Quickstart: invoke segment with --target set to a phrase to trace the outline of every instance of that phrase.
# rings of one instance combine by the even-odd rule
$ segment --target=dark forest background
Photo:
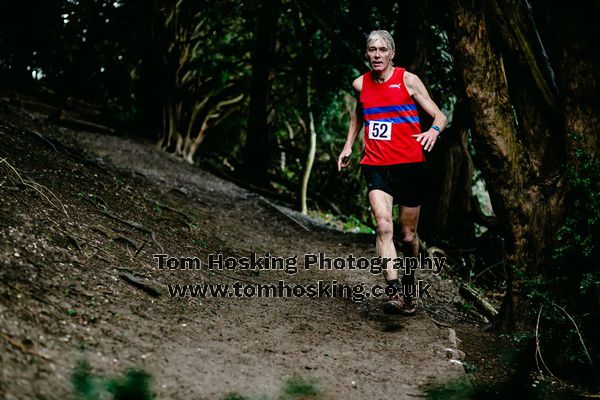
[[[558,349],[549,360],[561,376],[589,383],[598,381],[600,301],[598,258],[600,215],[599,118],[600,90],[599,1],[576,1],[569,3],[536,0],[374,1],[341,0],[324,3],[312,0],[236,1],[166,0],[28,0],[2,3],[0,14],[0,87],[15,93],[30,94],[61,109],[50,117],[65,124],[78,124],[154,142],[164,151],[303,211],[326,218],[350,230],[369,231],[372,226],[364,184],[357,167],[361,144],[356,145],[350,169],[339,175],[335,162],[345,140],[350,114],[354,108],[351,80],[368,70],[364,55],[366,35],[373,29],[389,29],[397,44],[395,63],[419,75],[451,123],[428,158],[428,191],[419,226],[420,237],[447,250],[456,272],[475,286],[505,293],[494,327],[503,332],[520,332],[525,343],[534,343],[533,327],[542,314],[548,327],[544,332],[545,346]],[[425,115],[421,119],[424,130],[431,123]]]

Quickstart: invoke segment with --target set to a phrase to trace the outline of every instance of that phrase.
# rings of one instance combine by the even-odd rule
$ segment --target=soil
[[[4,98],[0,100],[0,399],[64,399],[76,397],[71,378],[76,363],[87,359],[95,376],[120,376],[130,368],[141,368],[152,376],[152,390],[158,399],[223,399],[234,394],[248,398],[280,398],[286,382],[292,377],[312,383],[319,393],[304,398],[343,399],[409,399],[427,396],[427,388],[465,378],[473,380],[498,379],[506,373],[497,354],[505,344],[494,335],[482,332],[473,316],[462,309],[457,286],[448,270],[439,275],[425,274],[419,277],[432,285],[432,298],[423,300],[415,317],[406,317],[383,314],[383,299],[370,298],[358,303],[347,297],[295,298],[172,298],[167,285],[215,283],[275,283],[282,279],[291,285],[333,280],[346,284],[382,284],[381,276],[366,271],[303,269],[303,255],[323,253],[330,257],[375,256],[374,235],[343,233],[314,218],[307,217],[161,152],[154,145],[122,137],[72,130],[50,123],[46,114],[25,111]],[[159,270],[154,254],[163,253],[175,257],[198,257],[205,262],[210,254],[238,257],[267,254],[298,258],[300,269],[295,275],[280,271]],[[479,367],[475,375],[465,373],[464,360]],[[451,343],[449,329],[455,330],[462,343]],[[457,347],[466,353],[466,358],[455,360]]]

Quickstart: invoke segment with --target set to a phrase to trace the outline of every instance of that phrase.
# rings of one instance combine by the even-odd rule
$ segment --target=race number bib
[[[369,139],[380,140],[391,140],[392,130],[392,123],[390,122],[374,121],[370,121],[369,126]]]

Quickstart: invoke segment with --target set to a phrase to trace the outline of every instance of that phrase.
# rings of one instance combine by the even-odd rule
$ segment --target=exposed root
[[[145,247],[148,242],[147,239],[137,250],[133,258],[136,259],[139,254],[144,247]]]
[[[47,145],[53,149],[55,153],[58,153],[58,151],[54,143],[43,135],[36,131],[30,130],[32,131],[26,130],[22,130],[27,133],[31,133],[38,137],[40,140],[44,141]]]
[[[133,240],[126,236],[124,236],[120,235],[113,238],[112,239],[113,241],[123,243],[134,248],[138,248],[139,247],[137,243]]]
[[[153,203],[160,208],[163,209],[176,213],[183,217],[189,222],[193,222],[193,220],[189,215],[178,209],[171,207],[151,198],[147,197],[145,199]]]
[[[225,273],[221,271],[215,270],[209,271],[217,275],[223,276],[230,279],[234,281],[238,281],[253,284],[259,284],[259,282],[254,281],[242,278],[236,277],[234,277]]]
[[[432,258],[437,257],[441,258],[443,257],[447,257],[445,251],[440,248],[435,246],[431,246],[426,249],[426,254],[427,252],[428,257]]]
[[[124,271],[119,272],[119,277],[125,281],[133,286],[142,290],[153,297],[159,297],[161,294],[160,290],[150,281],[146,279],[140,278],[133,275],[132,273]]]
[[[444,327],[448,328],[452,327],[452,324],[445,323],[437,320],[430,316],[429,313],[426,312],[426,314],[431,321],[437,326],[440,327]]]
[[[84,238],[78,236],[69,231],[62,227],[55,221],[49,219],[49,221],[53,222],[56,229],[64,235],[72,238],[81,243],[85,243],[86,245],[99,251],[110,258],[116,259],[121,263],[127,263],[128,261],[115,255],[96,245],[90,241]],[[101,259],[105,260],[110,264],[116,264],[101,256],[97,255]],[[96,230],[99,232],[106,233],[102,230]]]
[[[503,260],[501,261],[491,265],[475,275],[473,279],[473,281],[475,281],[482,275],[488,271],[496,267],[504,264],[506,262]]]
[[[303,224],[298,220],[292,216],[285,212],[276,205],[271,202],[262,196],[259,195],[258,198],[263,201],[268,205],[292,221],[305,230],[305,231],[310,232],[310,229]]]
[[[0,164],[5,163],[14,173],[19,179],[22,185],[33,189],[43,197],[54,207],[60,210],[60,208],[69,219],[69,216],[65,207],[61,200],[48,188],[32,180],[27,179],[23,179],[16,169],[8,162],[6,158],[0,159]],[[55,204],[44,192],[44,190],[48,192],[58,203],[60,207]]]
[[[125,219],[109,211],[107,206],[98,204],[95,200],[96,196],[94,199],[88,199],[86,196],[86,199],[96,206],[99,213],[107,217],[117,221],[123,224],[139,230],[144,233],[149,234],[153,242],[155,243],[162,253],[164,253],[164,249],[162,245],[157,241],[154,231],[141,224],[137,222]],[[137,247],[136,245],[132,247]]]
[[[28,348],[22,344],[14,340],[7,335],[3,333],[0,333],[0,337],[1,337],[11,345],[15,348],[19,350],[24,353],[36,356],[42,358],[46,360],[51,361],[49,357],[42,354],[36,352]]]
[[[76,238],[71,235],[67,233],[66,236],[75,246],[80,252],[82,249],[82,248],[79,242]]]
[[[92,230],[100,233],[106,237],[110,239],[112,239],[112,237],[106,230],[103,226],[99,225],[95,226],[89,226]]]

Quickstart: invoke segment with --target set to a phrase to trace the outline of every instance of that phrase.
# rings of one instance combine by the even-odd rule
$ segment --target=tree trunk
[[[531,109],[513,109],[507,81],[512,75],[506,71],[502,57],[492,43],[493,32],[490,32],[489,18],[495,20],[497,26],[503,23],[494,12],[495,1],[482,2],[472,1],[455,1],[450,8],[454,27],[452,42],[459,73],[472,116],[473,141],[494,208],[500,224],[501,232],[506,240],[507,276],[509,290],[502,308],[501,328],[511,331],[525,322],[526,314],[521,277],[526,273],[536,273],[538,266],[547,261],[548,253],[543,251],[553,240],[553,229],[560,220],[563,209],[562,201],[563,187],[561,178],[552,179],[555,172],[556,154],[537,151],[536,126],[533,122],[517,126],[516,113],[525,121],[522,115]],[[503,5],[506,19],[519,21],[517,7]],[[536,115],[546,117],[544,110],[536,107]],[[514,104],[523,106],[524,101],[518,100]],[[548,129],[544,135],[553,135]],[[522,37],[526,42],[530,38]]]
[[[534,15],[545,43],[548,43],[548,56],[556,73],[556,79],[560,94],[559,113],[562,117],[562,127],[565,132],[566,151],[572,164],[577,165],[578,161],[576,155],[578,151],[588,154],[597,161],[600,149],[600,140],[598,132],[600,117],[597,106],[600,102],[600,49],[596,42],[600,34],[600,24],[596,21],[600,11],[599,2],[577,1],[567,7],[560,3],[538,1],[533,9]]]
[[[461,102],[456,105],[453,119],[452,126],[445,131],[441,139],[437,141],[433,151],[427,156],[429,189],[423,203],[422,212],[419,223],[419,229],[425,237],[436,239],[447,239],[451,236],[453,242],[469,244],[474,238],[475,230],[474,223],[477,216],[473,208],[472,193],[473,163],[467,147],[467,142],[469,123],[467,116],[466,104]]]
[[[452,127],[443,133],[443,139],[439,140],[431,153],[426,153],[428,167],[426,177],[427,185],[419,223],[419,231],[428,238],[437,239],[448,239],[449,235],[453,235],[452,240],[458,243],[466,243],[474,239],[475,229],[472,219],[471,202],[472,190],[471,186],[473,169],[472,162],[467,146],[467,138],[469,125],[464,104],[457,104],[452,121]],[[396,52],[396,61],[409,71],[418,75],[427,86],[428,36],[429,24],[424,22],[428,17],[423,2],[411,1],[398,4],[400,12],[397,18],[396,37],[402,40],[403,46]],[[422,131],[428,130],[432,122],[432,117],[418,106]],[[407,14],[415,17],[409,20],[405,19]]]
[[[540,62],[544,50],[540,41],[535,39],[535,33],[531,18],[522,0],[489,0],[489,13],[493,23],[494,33],[491,38],[501,53],[501,62],[505,79],[508,83],[510,98],[517,117],[517,137],[528,151],[532,169],[529,176],[534,180],[557,175],[560,167],[565,160],[564,141],[562,133],[560,118],[561,113],[557,112],[557,89],[553,81],[549,79]]]
[[[205,139],[208,129],[217,125],[231,113],[239,104],[243,99],[245,95],[241,94],[238,96],[220,101],[212,106],[210,106],[211,102],[206,102],[205,106],[210,108],[206,111],[193,113],[191,118],[188,122],[188,133],[185,138],[185,143],[182,154],[184,160],[193,165],[193,158],[200,145]],[[227,91],[223,91],[220,95],[214,97],[214,101],[227,93]]]
[[[306,162],[303,173],[300,194],[300,206],[302,214],[307,214],[308,211],[307,206],[307,200],[308,184],[310,175],[314,161],[316,150],[317,135],[314,122],[314,118],[312,110],[311,91],[312,81],[311,77],[312,73],[312,68],[308,67],[306,75],[306,118],[308,122],[307,131],[309,139],[309,143]]]
[[[257,12],[257,29],[254,41],[254,47],[252,55],[252,79],[251,86],[247,136],[244,151],[244,177],[253,183],[259,185],[266,185],[272,150],[270,139],[269,111],[271,107],[271,81],[270,77],[275,50],[276,27],[278,18],[279,2],[275,3],[261,3]]]

